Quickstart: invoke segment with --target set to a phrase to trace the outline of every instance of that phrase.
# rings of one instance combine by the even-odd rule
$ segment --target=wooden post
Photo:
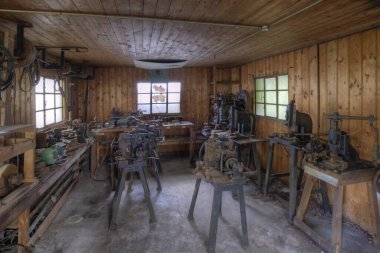
[[[336,187],[334,187],[334,202],[332,220],[332,239],[331,244],[332,248],[332,252],[337,253],[343,252],[342,251],[342,222],[343,200],[343,187],[344,186],[340,185]]]
[[[26,246],[29,239],[29,231],[28,233],[29,227],[29,209],[27,209],[22,213],[21,213],[18,219],[18,244],[21,245],[18,249],[18,253],[23,253],[25,252],[25,248],[24,247]]]
[[[24,178],[23,182],[27,183],[31,183],[35,181],[36,179],[34,175],[35,157],[35,150],[33,149],[29,149],[31,150],[26,151],[24,155],[24,169],[23,167]],[[36,132],[35,128],[32,129],[28,129],[25,133],[25,138],[32,139],[34,142],[35,146]]]

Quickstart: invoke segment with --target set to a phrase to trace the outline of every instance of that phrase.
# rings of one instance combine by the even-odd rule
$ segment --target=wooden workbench
[[[14,221],[18,219],[19,221],[19,237],[25,238],[23,245],[26,246],[34,243],[39,238],[33,235],[33,237],[29,239],[29,213],[31,206],[35,204],[38,199],[42,196],[65,174],[78,164],[81,157],[89,148],[94,142],[92,138],[87,140],[86,145],[76,150],[72,156],[69,156],[65,163],[57,166],[52,166],[49,173],[35,182],[30,184],[23,184],[8,195],[0,200],[0,231],[2,231]],[[42,229],[46,229],[49,224],[44,224],[45,220],[40,226]],[[41,232],[39,227],[35,233],[35,234],[40,236]],[[50,216],[48,220],[51,222],[53,218]]]

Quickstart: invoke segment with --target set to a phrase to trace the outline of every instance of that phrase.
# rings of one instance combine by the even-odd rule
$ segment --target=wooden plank
[[[297,103],[300,107],[300,111],[304,112],[308,114],[310,113],[310,93],[309,72],[309,48],[303,48],[301,52],[301,66],[302,64],[301,71],[301,76],[302,76],[301,80],[302,90],[302,100],[296,102],[299,102]]]
[[[327,43],[327,113],[330,114],[334,113],[338,111],[337,99],[338,95],[337,86],[337,41],[331,41]]]
[[[11,145],[5,146],[1,146],[0,149],[0,160],[3,161],[9,160],[9,159],[18,155],[24,153],[28,150],[33,149],[34,151],[35,145],[35,141],[33,140],[28,140],[21,142]]]
[[[337,43],[338,47],[337,69],[338,73],[337,81],[339,96],[337,96],[338,108],[338,112],[344,115],[348,115],[350,110],[349,81],[349,62],[348,45],[348,41],[347,37],[342,39],[339,39]],[[342,128],[345,132],[349,130],[349,121],[342,121]]]
[[[18,244],[24,246],[26,246],[29,239],[29,231],[28,233],[29,227],[29,208],[27,209],[21,213],[18,219]],[[18,251],[19,253],[23,253],[25,252],[25,248],[23,247],[18,247]]]
[[[362,74],[363,84],[363,110],[362,115],[376,115],[376,106],[374,106],[376,103],[376,86],[377,88],[376,79],[376,30],[371,30],[363,33],[363,61],[362,66],[363,70]],[[364,121],[363,120],[362,125],[361,142],[362,149],[360,150],[360,154],[363,159],[372,160],[373,135],[373,131],[371,127],[368,122]]]
[[[32,237],[28,240],[26,245],[30,247],[34,245],[37,241],[43,234],[48,228],[53,221],[56,216],[62,208],[72,190],[78,181],[78,179],[71,183],[70,185],[65,192],[54,206],[35,232],[34,233]]]
[[[310,104],[310,108],[309,112],[313,122],[313,133],[318,133],[319,131],[319,86],[318,79],[319,81],[318,72],[318,46],[314,46],[309,48],[309,62],[308,66],[309,70],[309,74]]]
[[[319,45],[319,83],[320,89],[319,87],[320,95],[319,103],[320,113],[320,119],[319,117],[320,125],[320,133],[327,133],[328,128],[328,124],[327,120],[322,116],[326,114],[327,114],[327,44],[325,43]]]

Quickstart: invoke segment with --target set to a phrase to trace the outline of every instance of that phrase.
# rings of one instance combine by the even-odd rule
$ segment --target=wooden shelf
[[[35,131],[35,129],[34,125],[29,124],[27,125],[20,125],[2,126],[0,128],[0,135],[12,134],[13,133],[22,132]]]
[[[10,145],[4,146],[0,146],[0,161],[4,161],[23,153],[24,153],[27,151],[35,148],[35,141],[31,139],[30,139],[22,142],[20,142]]]

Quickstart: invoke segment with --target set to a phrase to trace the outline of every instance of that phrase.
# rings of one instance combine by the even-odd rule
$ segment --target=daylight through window
[[[155,83],[145,82],[139,82],[137,85],[137,109],[142,110],[144,114],[176,114],[180,113],[181,87],[181,82],[159,82]]]
[[[258,78],[255,79],[254,88],[255,92],[254,103],[254,108],[256,115],[270,117],[279,119],[284,120],[285,118],[286,107],[288,103],[288,75],[280,75],[277,76]]]
[[[36,119],[36,127],[41,128],[50,124],[61,122],[63,119],[63,111],[62,106],[63,104],[62,99],[62,95],[56,86],[53,79],[49,78],[41,77],[41,78],[38,84],[35,88],[35,93],[36,99],[35,103]]]

